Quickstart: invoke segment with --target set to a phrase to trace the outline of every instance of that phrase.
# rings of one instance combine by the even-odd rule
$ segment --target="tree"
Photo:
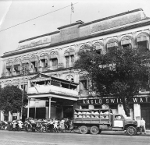
[[[22,90],[15,86],[7,86],[3,88],[2,88],[0,96],[0,108],[2,111],[3,109],[5,113],[8,113],[9,111],[12,112],[20,112],[20,110],[23,102],[23,106],[24,105],[27,103],[26,98],[27,96],[25,92],[24,96],[23,100],[24,100],[22,103]]]
[[[109,52],[104,54],[98,54],[97,51],[94,46],[85,45],[83,50],[79,51],[78,56],[79,54],[79,59],[75,62],[75,66],[73,66],[77,69],[80,69],[80,71],[85,71],[88,73],[88,77],[91,79],[92,83],[92,88],[100,97],[109,96],[113,96],[121,98],[124,109],[127,116],[130,116],[129,111],[130,113],[130,110],[129,103],[132,98],[133,97],[139,93],[139,90],[143,89],[147,84],[149,76],[149,65],[150,51],[144,52],[139,51],[139,49],[135,49],[128,47],[124,49],[120,48],[116,48]]]

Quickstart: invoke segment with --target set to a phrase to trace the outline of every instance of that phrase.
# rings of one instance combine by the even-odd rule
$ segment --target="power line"
[[[47,15],[58,11],[61,10],[65,9],[66,8],[71,6],[72,5],[68,5],[66,6],[61,8],[54,11],[49,12],[44,14],[31,19],[25,21],[17,24],[9,27],[5,29],[0,30],[0,32],[2,32],[17,26],[28,22],[39,18]],[[76,3],[72,4],[74,5],[78,3],[77,1]]]

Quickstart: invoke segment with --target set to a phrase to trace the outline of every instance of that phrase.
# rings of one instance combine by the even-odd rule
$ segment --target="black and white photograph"
[[[150,0],[0,0],[0,145],[130,145],[150,145]]]

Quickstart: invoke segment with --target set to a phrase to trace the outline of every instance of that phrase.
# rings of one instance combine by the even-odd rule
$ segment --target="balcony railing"
[[[53,93],[65,95],[78,96],[78,91],[76,90],[74,90],[67,88],[60,87],[51,85],[36,85],[33,87],[29,87],[27,91],[28,94],[33,94],[48,93]]]

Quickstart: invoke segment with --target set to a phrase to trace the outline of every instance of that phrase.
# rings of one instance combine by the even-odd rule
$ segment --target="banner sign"
[[[98,98],[94,99],[87,99],[79,100],[76,102],[80,105],[95,105],[110,104],[122,104],[122,102],[121,98]],[[129,103],[137,104],[146,103],[150,103],[150,97],[133,97],[131,101]]]

